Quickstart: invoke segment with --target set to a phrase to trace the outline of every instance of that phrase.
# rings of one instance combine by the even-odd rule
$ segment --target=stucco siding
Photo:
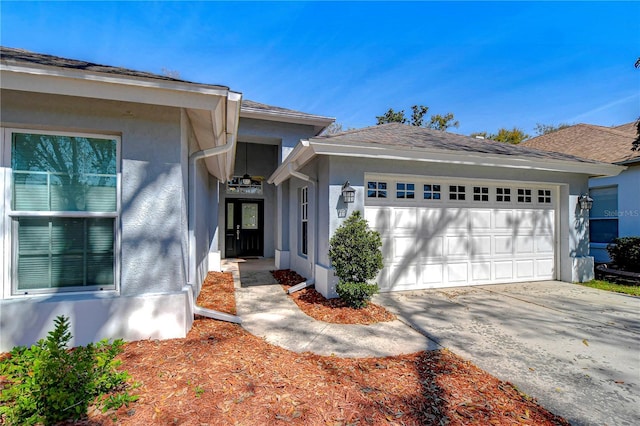
[[[284,160],[301,139],[305,139],[315,136],[315,131],[313,126],[299,124],[285,123],[275,121],[241,118],[238,133],[238,140],[242,141],[275,144],[280,146],[281,155],[278,164]]]

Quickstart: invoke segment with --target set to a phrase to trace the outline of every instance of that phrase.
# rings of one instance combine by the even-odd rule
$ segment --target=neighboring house
[[[611,177],[594,177],[589,180],[589,192],[594,201],[590,216],[590,252],[597,262],[610,262],[606,247],[615,237],[640,236],[640,151],[631,151],[633,141],[637,136],[636,123],[632,122],[614,127],[607,127],[585,124],[579,124],[525,141],[521,145],[542,150],[564,153],[598,161],[610,163],[628,167],[622,173]]]
[[[0,48],[0,181],[4,202],[0,204],[0,258],[0,352],[45,336],[57,314],[70,316],[75,345],[106,338],[142,339],[184,337],[192,325],[194,312],[205,312],[194,303],[207,272],[220,269],[220,259],[244,256],[275,257],[277,267],[290,267],[315,280],[316,288],[326,296],[334,296],[335,280],[327,257],[329,236],[355,208],[362,210],[372,226],[383,234],[385,266],[379,278],[383,291],[458,285],[555,279],[581,281],[593,277],[593,259],[588,257],[587,214],[576,205],[578,196],[587,192],[589,177],[617,175],[623,167],[394,123],[325,137],[319,135],[334,119],[243,100],[241,94],[224,86],[197,84],[164,76],[7,48]],[[355,189],[355,203],[345,203],[341,192],[347,180]]]
[[[0,275],[0,352],[44,337],[58,314],[70,316],[76,345],[108,337],[134,339],[183,337],[191,327],[195,306],[194,301],[208,270],[220,270],[220,257],[246,255],[274,256],[279,230],[269,222],[276,213],[277,188],[264,182],[301,138],[314,137],[331,123],[333,119],[242,100],[241,94],[223,86],[197,84],[153,74],[2,47],[0,63],[0,182],[4,201],[0,204],[1,256]],[[246,185],[233,174],[249,174]]]
[[[363,212],[371,227],[382,234],[384,266],[377,279],[382,291],[409,290],[439,287],[558,279],[569,282],[589,280],[593,278],[593,258],[588,257],[587,212],[580,209],[577,198],[588,191],[588,179],[593,176],[617,175],[622,167],[561,154],[400,124],[387,124],[326,136],[314,137],[300,142],[268,181],[277,185],[284,201],[278,205],[277,226],[289,231],[276,248],[276,267],[289,267],[314,280],[316,289],[326,297],[335,297],[336,278],[331,269],[328,254],[329,239],[347,216],[357,209]],[[344,203],[343,187],[355,188],[354,203]]]

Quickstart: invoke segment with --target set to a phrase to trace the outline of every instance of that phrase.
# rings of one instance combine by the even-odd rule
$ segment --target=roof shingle
[[[636,123],[629,123],[614,128],[585,124],[578,124],[524,141],[522,145],[531,148],[568,154],[608,163],[619,163],[640,160],[640,152],[630,150],[635,136],[632,127]]]

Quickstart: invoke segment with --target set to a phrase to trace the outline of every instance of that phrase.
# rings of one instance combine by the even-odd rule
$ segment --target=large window
[[[34,132],[10,131],[12,184],[11,210],[12,262],[13,294],[25,294],[69,290],[115,289],[115,227],[118,209],[117,194],[118,139],[114,137],[97,137],[86,135],[47,134]]]
[[[308,187],[303,187],[300,191],[300,222],[301,226],[300,239],[300,250],[303,255],[308,255]]]
[[[618,202],[617,185],[610,187],[594,188],[590,189],[590,195],[593,199],[593,208],[589,211],[590,219],[589,224],[590,242],[595,243],[610,243],[613,239],[618,237]]]

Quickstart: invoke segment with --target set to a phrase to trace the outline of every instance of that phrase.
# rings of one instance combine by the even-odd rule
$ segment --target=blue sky
[[[633,66],[640,53],[640,2],[443,2],[108,2],[12,2],[3,0],[0,4],[1,45],[158,73],[165,69],[178,71],[182,78],[196,82],[227,85],[243,94],[246,99],[333,117],[346,128],[374,125],[376,115],[381,115],[389,108],[410,110],[411,104],[429,105],[431,113],[453,112],[461,126],[452,131],[463,134],[518,126],[533,136],[535,123],[549,124],[582,122],[609,126],[629,122],[640,116],[640,71]]]

